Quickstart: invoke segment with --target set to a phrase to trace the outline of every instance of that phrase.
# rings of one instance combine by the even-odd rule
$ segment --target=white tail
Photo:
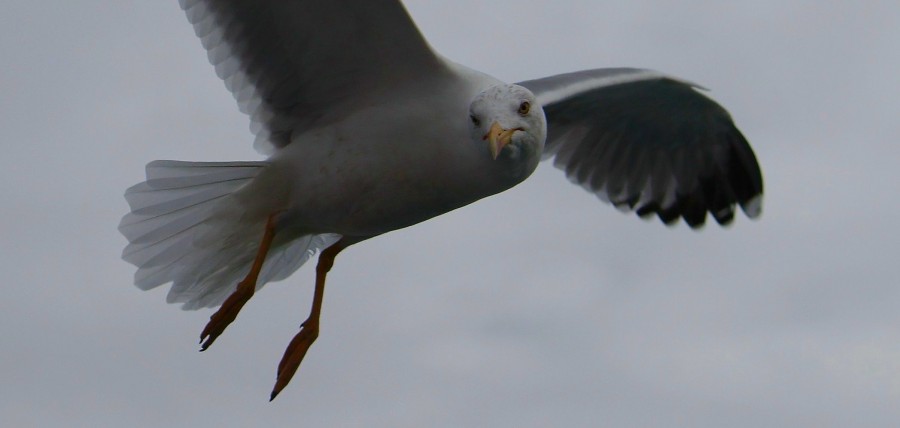
[[[146,290],[168,283],[173,283],[167,297],[168,303],[183,303],[183,309],[219,306],[249,271],[263,233],[265,219],[253,221],[243,216],[248,208],[232,196],[234,192],[246,185],[266,166],[267,162],[189,162],[158,160],[148,164],[146,168],[147,181],[131,187],[124,193],[132,212],[123,217],[118,230],[130,241],[122,254],[123,259],[139,267],[133,280],[139,288]],[[325,248],[338,240],[340,235],[304,235],[289,242],[275,242],[267,257],[257,283],[257,290],[267,282],[282,280],[295,271],[318,250]]]

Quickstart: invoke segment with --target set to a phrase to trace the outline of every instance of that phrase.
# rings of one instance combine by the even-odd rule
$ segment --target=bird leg
[[[230,295],[216,312],[211,317],[201,334],[201,351],[205,351],[236,317],[243,306],[254,294],[257,280],[274,237],[275,213],[269,216],[265,227],[265,231],[254,261],[248,274],[238,285],[235,291]]]
[[[308,350],[319,334],[319,319],[323,298],[326,275],[333,265],[336,255],[346,247],[343,240],[340,240],[323,251],[319,256],[316,268],[315,288],[311,311],[307,319],[301,325],[301,329],[290,342],[278,366],[276,382],[270,397],[270,401],[274,399],[289,382],[298,368]]]

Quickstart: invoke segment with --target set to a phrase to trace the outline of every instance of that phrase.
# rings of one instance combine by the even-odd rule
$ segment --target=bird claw
[[[307,320],[302,324],[301,329],[290,342],[279,364],[276,382],[270,397],[270,402],[286,387],[299,367],[302,361],[313,342],[317,339],[319,333],[318,322]]]
[[[203,352],[222,334],[227,326],[236,319],[236,317],[243,306],[253,296],[253,286],[249,287],[250,292],[247,292],[248,286],[243,282],[238,285],[234,293],[232,293],[215,313],[211,316],[209,321],[201,333],[200,341],[201,347],[200,351]]]

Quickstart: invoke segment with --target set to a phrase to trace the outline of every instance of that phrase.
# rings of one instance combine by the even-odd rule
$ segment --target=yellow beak
[[[489,141],[489,148],[493,159],[496,160],[504,146],[510,143],[512,135],[517,131],[522,129],[518,128],[510,129],[505,129],[500,126],[498,122],[494,122],[487,134],[484,135],[483,139]]]

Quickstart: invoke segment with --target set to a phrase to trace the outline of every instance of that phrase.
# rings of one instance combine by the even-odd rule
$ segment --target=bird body
[[[503,181],[492,176],[496,169],[489,156],[483,156],[486,149],[468,138],[468,105],[440,102],[460,92],[471,94],[472,99],[481,89],[457,81],[455,85],[437,85],[427,90],[428,98],[398,97],[402,102],[386,97],[382,103],[362,109],[334,125],[311,130],[297,137],[294,142],[274,154],[261,180],[274,180],[289,186],[279,223],[297,225],[297,233],[338,233],[344,236],[370,237],[414,224],[504,190],[526,178],[526,173]],[[250,184],[249,193],[258,194],[255,184]],[[404,150],[397,150],[398,141],[405,141]],[[449,117],[457,120],[438,120]]]

